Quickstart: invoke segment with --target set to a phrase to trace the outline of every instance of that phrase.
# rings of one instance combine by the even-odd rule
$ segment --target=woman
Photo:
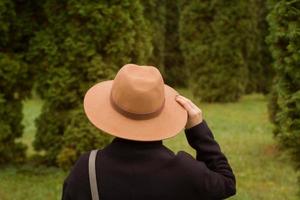
[[[111,144],[101,150],[87,153],[81,156],[64,182],[62,200],[92,200],[138,199],[142,200],[155,199],[196,199],[200,200],[213,199],[223,199],[235,194],[235,177],[231,168],[203,117],[200,109],[188,99],[180,95],[172,88],[164,84],[163,79],[158,69],[150,66],[139,66],[132,64],[127,64],[120,69],[114,80],[101,82],[89,89],[85,96],[84,103],[85,113],[92,124],[103,131],[116,137]],[[162,140],[173,137],[184,128],[188,143],[196,152],[196,159],[182,150],[176,154],[162,144]]]

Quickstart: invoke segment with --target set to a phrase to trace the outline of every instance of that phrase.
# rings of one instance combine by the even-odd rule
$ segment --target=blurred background
[[[118,69],[127,63],[156,66],[162,73],[165,83],[174,87],[183,95],[193,100],[203,111],[204,117],[229,160],[237,177],[237,195],[229,199],[254,200],[293,200],[300,199],[299,193],[300,145],[300,0],[168,0],[0,0],[0,200],[21,200],[60,199],[63,181],[74,163],[81,154],[96,148],[102,148],[110,142],[111,138],[93,127],[88,121],[83,112],[82,103],[85,92],[94,84],[104,80],[113,79]],[[176,137],[163,142],[174,151],[184,150],[194,155],[194,151],[188,145],[182,132]]]

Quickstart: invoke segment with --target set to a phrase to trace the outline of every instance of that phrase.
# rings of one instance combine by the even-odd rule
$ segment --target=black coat
[[[203,122],[185,131],[186,136],[189,143],[196,151],[197,155],[195,160],[190,154],[183,151],[175,154],[163,145],[161,141],[151,142],[139,142],[126,140],[117,138],[105,148],[98,152],[96,159],[96,173],[100,200],[152,200],[156,199],[171,200],[179,199],[190,200],[223,199],[236,194],[235,181],[235,177],[229,164],[226,158],[220,149],[205,121]],[[66,180],[65,179],[63,190],[63,200],[91,200],[91,196],[88,172],[88,164],[89,152],[79,158]]]

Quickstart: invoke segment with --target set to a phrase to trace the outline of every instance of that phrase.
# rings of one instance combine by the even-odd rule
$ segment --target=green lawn
[[[272,136],[272,126],[268,120],[265,97],[258,95],[245,96],[239,103],[215,104],[198,103],[199,107],[203,110],[204,117],[213,132],[223,151],[227,156],[232,166],[237,178],[237,195],[230,199],[251,200],[294,200],[299,199],[296,195],[298,189],[296,174],[293,170],[287,156],[279,151]],[[67,173],[55,168],[36,168],[28,166],[17,167],[9,166],[0,169],[0,200],[49,200],[60,199],[62,182]],[[34,137],[35,128],[33,122],[34,118],[39,114],[42,102],[38,100],[30,100],[25,102],[24,111],[25,118],[23,123],[26,127],[24,136],[22,139],[26,144],[30,145]],[[184,150],[194,154],[193,150],[189,147],[183,134],[181,132],[177,137],[165,141],[166,145],[175,151]],[[180,90],[182,94],[191,97],[190,93],[186,90]],[[27,154],[31,154],[34,152],[31,146],[29,148]]]

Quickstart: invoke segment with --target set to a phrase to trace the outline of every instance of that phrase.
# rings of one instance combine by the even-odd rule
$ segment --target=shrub
[[[289,151],[296,162],[296,167],[300,170],[300,90],[300,22],[299,20],[300,16],[300,1],[282,0],[278,1],[269,1],[269,3],[271,10],[268,16],[268,20],[270,28],[270,33],[267,39],[274,61],[273,65],[276,76],[274,87],[274,92],[272,100],[270,103],[270,111],[274,120],[275,128],[274,132],[282,147]]]

